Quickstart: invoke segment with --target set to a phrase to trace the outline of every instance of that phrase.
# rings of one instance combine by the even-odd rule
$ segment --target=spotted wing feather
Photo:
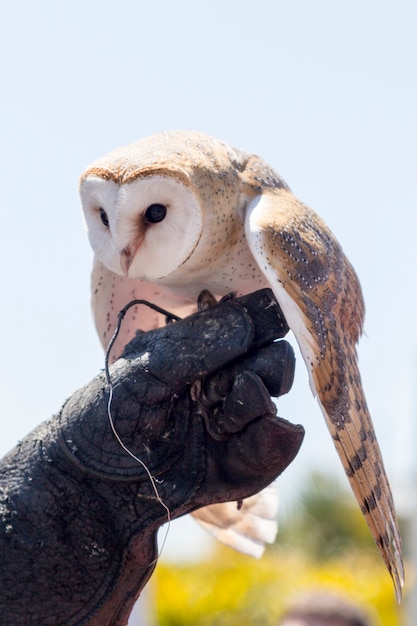
[[[301,203],[285,188],[260,195],[249,204],[246,217],[246,235],[252,252],[275,294],[289,325],[296,337],[308,369],[312,391],[317,397],[352,489],[394,582],[398,598],[403,584],[403,566],[401,554],[401,541],[391,492],[363,390],[357,361],[356,344],[362,331],[364,307],[360,284],[352,267],[332,233],[317,215]]]

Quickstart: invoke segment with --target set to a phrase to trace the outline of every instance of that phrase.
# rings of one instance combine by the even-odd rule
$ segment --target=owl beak
[[[123,273],[127,276],[135,255],[136,250],[131,250],[133,249],[130,246],[124,247],[120,253],[120,263]]]
[[[126,277],[127,275],[128,277],[130,268],[141,245],[144,239],[144,233],[138,232],[136,237],[130,241],[130,243],[123,248],[120,252],[120,262],[121,268]]]

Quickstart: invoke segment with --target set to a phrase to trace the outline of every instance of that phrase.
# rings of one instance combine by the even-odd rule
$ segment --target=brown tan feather
[[[394,582],[398,599],[403,581],[403,567],[401,555],[401,542],[391,492],[363,390],[357,362],[356,343],[362,331],[364,312],[363,296],[357,276],[332,233],[317,215],[301,203],[287,190],[274,191],[270,212],[262,205],[262,215],[257,224],[261,233],[262,248],[269,256],[266,262],[274,268],[281,284],[293,302],[297,304],[307,333],[297,337],[303,354],[313,354],[308,359],[309,372],[329,429],[355,496]],[[297,336],[296,330],[288,318],[288,323]]]

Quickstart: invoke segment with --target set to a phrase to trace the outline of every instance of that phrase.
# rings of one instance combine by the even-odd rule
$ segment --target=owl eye
[[[160,222],[165,218],[167,211],[166,206],[157,203],[149,206],[145,213],[145,222],[150,223],[156,223]]]
[[[102,222],[104,226],[108,228],[109,226],[109,222],[107,214],[104,210],[104,209],[100,207],[99,210],[100,217]]]

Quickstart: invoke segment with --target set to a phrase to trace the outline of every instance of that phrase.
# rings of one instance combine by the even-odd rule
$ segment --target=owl
[[[92,306],[96,327],[104,349],[108,344],[114,331],[119,310],[132,299],[145,298],[181,316],[193,311],[199,293],[205,288],[219,298],[231,292],[242,295],[264,287],[271,288],[298,343],[308,371],[311,390],[318,401],[352,489],[394,582],[399,598],[403,581],[403,568],[400,536],[391,492],[362,387],[355,348],[363,327],[364,303],[358,278],[335,237],[321,218],[297,199],[277,172],[259,157],[234,148],[204,133],[183,131],[172,131],[154,135],[128,146],[114,150],[90,165],[80,177],[80,195],[90,242],[94,252],[92,276]],[[274,491],[266,493],[239,512],[232,512],[230,503],[196,511],[195,515],[222,540],[241,550],[255,554],[264,541],[273,541],[276,528],[272,519]],[[138,329],[148,330],[161,324],[161,319],[152,311],[132,308],[127,315],[110,357],[115,361]]]

